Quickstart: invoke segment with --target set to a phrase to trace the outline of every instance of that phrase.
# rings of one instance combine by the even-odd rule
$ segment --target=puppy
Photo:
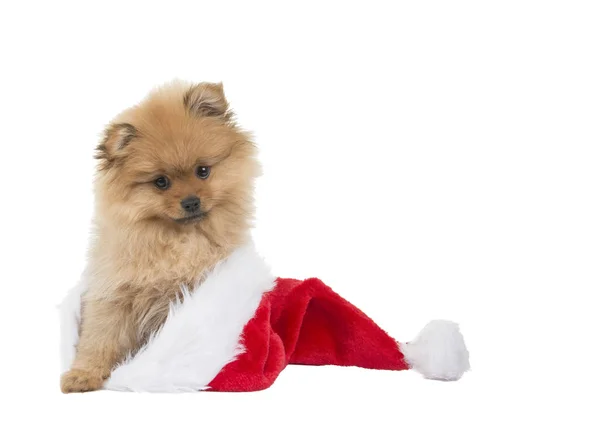
[[[61,388],[64,393],[91,391],[101,388],[113,368],[129,354],[134,354],[165,321],[171,301],[177,299],[183,285],[193,289],[211,268],[248,240],[253,216],[253,181],[259,173],[255,147],[247,134],[236,126],[221,84],[203,83],[193,85],[176,82],[155,90],[139,104],[124,111],[111,122],[97,151],[98,167],[95,182],[96,206],[87,272],[89,287],[82,298],[82,318],[79,343],[72,368],[61,376]]]

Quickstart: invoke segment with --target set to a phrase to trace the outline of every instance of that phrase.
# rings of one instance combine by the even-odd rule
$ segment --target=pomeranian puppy
[[[72,368],[61,376],[61,388],[64,393],[90,391],[101,388],[113,368],[129,354],[134,354],[165,321],[171,302],[179,296],[182,286],[193,289],[215,265],[248,240],[253,216],[253,182],[259,171],[255,147],[248,135],[235,124],[221,84],[203,83],[193,85],[177,82],[152,91],[146,99],[117,116],[109,125],[97,150],[98,167],[95,182],[96,205],[88,267],[89,288],[82,297],[82,319],[79,342]]]

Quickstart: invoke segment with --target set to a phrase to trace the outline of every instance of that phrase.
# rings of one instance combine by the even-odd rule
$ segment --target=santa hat
[[[398,343],[361,311],[315,278],[302,281],[273,277],[264,261],[256,252],[252,244],[237,250],[215,268],[194,291],[183,290],[183,299],[172,304],[168,318],[160,331],[154,334],[143,348],[115,368],[105,384],[105,389],[136,391],[170,392],[208,390],[223,391],[253,391],[268,388],[288,364],[356,366],[371,369],[394,370],[414,369],[430,379],[457,380],[469,369],[469,356],[457,324],[447,321],[431,321],[412,342]],[[78,339],[80,316],[80,296],[86,289],[85,273],[80,284],[71,291],[61,306],[62,361],[64,370],[68,369],[73,359]]]

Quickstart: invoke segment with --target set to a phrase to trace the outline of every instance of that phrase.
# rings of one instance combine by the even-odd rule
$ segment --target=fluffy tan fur
[[[82,298],[82,319],[80,339],[72,368],[61,377],[62,392],[79,392],[99,389],[114,367],[129,353],[133,353],[164,323],[170,303],[180,292],[182,284],[191,287],[201,282],[207,271],[248,239],[253,213],[253,181],[259,172],[255,148],[248,136],[233,121],[221,85],[205,83],[193,85],[176,82],[155,90],[142,102],[118,115],[106,130],[104,139],[98,147],[99,166],[95,183],[96,209],[88,269],[89,289]],[[191,194],[200,198],[202,215],[200,219],[181,222],[186,216],[180,202]],[[167,190],[161,190],[154,184],[159,177],[167,177],[171,184]],[[201,179],[195,173],[198,166],[211,167],[208,179]]]

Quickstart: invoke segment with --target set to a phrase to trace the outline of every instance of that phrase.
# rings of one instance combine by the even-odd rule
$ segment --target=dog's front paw
[[[97,390],[102,388],[104,380],[102,375],[94,371],[78,369],[73,369],[61,375],[61,390],[63,393],[84,392]]]

